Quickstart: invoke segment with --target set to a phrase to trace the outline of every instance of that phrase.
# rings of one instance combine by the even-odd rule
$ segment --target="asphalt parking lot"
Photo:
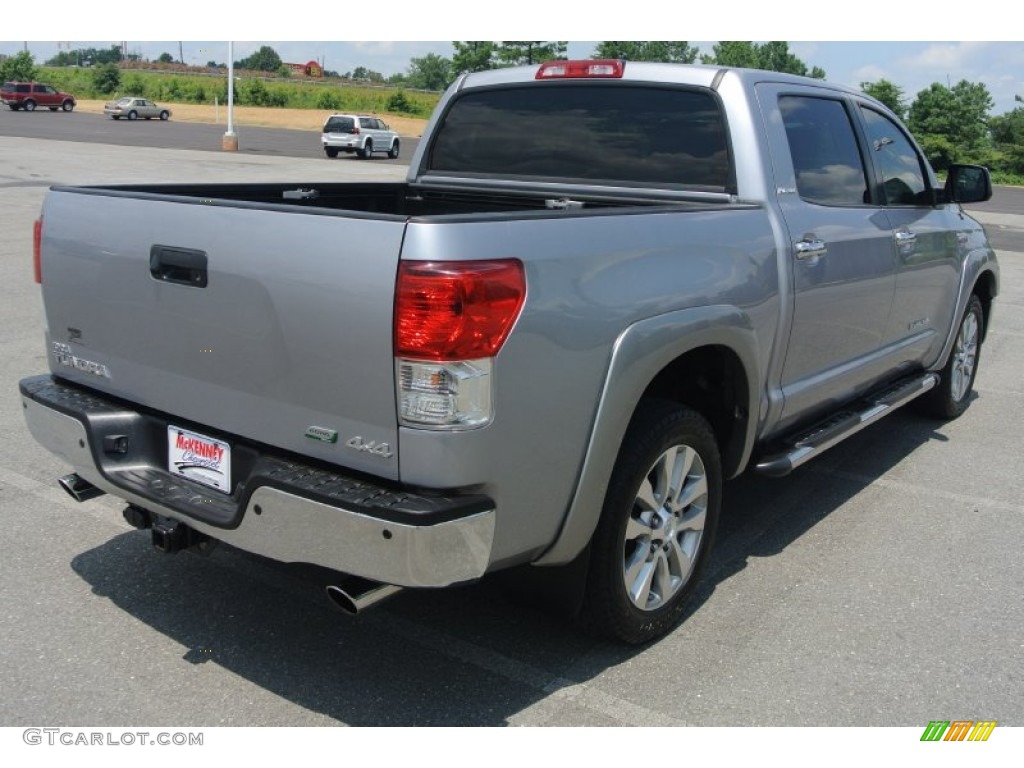
[[[1024,215],[994,207],[978,214],[1000,233],[1002,292],[981,358],[976,398],[962,419],[941,425],[904,411],[863,432],[785,479],[742,478],[728,486],[721,530],[710,571],[686,622],[661,642],[634,650],[592,640],[544,612],[508,599],[489,583],[435,592],[405,592],[353,621],[331,608],[313,577],[221,547],[207,557],[159,554],[121,518],[122,505],[108,496],[77,505],[54,482],[68,468],[32,440],[23,422],[17,388],[20,377],[45,371],[41,306],[31,267],[31,226],[47,186],[57,183],[171,181],[401,179],[402,165],[116,146],[3,137],[0,142],[0,277],[0,518],[4,547],[0,560],[0,724],[5,726],[444,725],[924,726],[933,719],[994,719],[1001,725],[1024,725],[1024,603],[1020,598],[1024,572],[1024,475],[1021,471],[1024,396]]]

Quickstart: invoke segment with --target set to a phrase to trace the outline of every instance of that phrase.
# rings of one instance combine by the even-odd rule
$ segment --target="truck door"
[[[885,333],[885,343],[901,347],[906,363],[930,363],[937,355],[953,322],[963,257],[957,235],[957,229],[966,229],[957,204],[936,205],[932,189],[934,184],[923,157],[899,125],[869,104],[859,104],[858,109],[864,124],[869,149],[876,171],[890,224],[892,228],[897,271],[894,304]]]
[[[792,272],[792,321],[780,382],[784,402],[780,427],[811,415],[814,410],[824,410],[828,403],[849,399],[886,371],[878,359],[893,301],[895,278],[895,260],[890,223],[884,208],[875,200],[864,154],[864,143],[845,95],[835,91],[777,84],[762,84],[757,91],[765,115],[778,204],[789,232],[789,260]]]

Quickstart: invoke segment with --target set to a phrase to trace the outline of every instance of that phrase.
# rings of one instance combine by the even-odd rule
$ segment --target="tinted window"
[[[723,116],[712,94],[702,91],[602,83],[598,84],[549,84],[466,93],[452,103],[432,147],[429,164],[431,171],[464,175],[493,175],[503,177],[569,178],[585,180],[697,187],[720,191],[730,187],[730,164]]]
[[[31,89],[30,84],[16,84],[15,91],[19,93],[29,93]]]
[[[323,132],[328,132],[351,133],[354,127],[354,120],[350,117],[333,117],[328,119],[324,127]]]
[[[887,205],[899,205],[932,204],[932,198],[925,180],[921,159],[902,131],[889,119],[876,111],[861,107],[866,130],[875,161],[881,174]]]
[[[867,201],[867,182],[863,163],[850,119],[842,102],[829,99],[795,96],[783,96],[779,102],[795,172],[798,193],[800,197],[811,202],[828,205],[861,205]]]

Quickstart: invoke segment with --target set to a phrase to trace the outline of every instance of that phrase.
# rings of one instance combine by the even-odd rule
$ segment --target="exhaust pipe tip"
[[[74,473],[58,478],[58,483],[72,498],[79,502],[83,502],[98,497],[106,493]]]
[[[335,585],[328,585],[325,589],[326,595],[333,605],[343,612],[350,616],[356,616],[363,611],[400,591],[401,587],[388,584],[384,584],[363,579],[354,579],[343,586]]]

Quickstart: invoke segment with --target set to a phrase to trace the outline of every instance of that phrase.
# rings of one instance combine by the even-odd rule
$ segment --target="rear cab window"
[[[453,100],[441,123],[429,152],[428,172],[461,177],[497,177],[545,181],[559,179],[627,186],[645,185],[722,192],[735,188],[724,115],[718,99],[709,89],[614,83],[554,83],[541,86],[507,87],[469,91]]]

